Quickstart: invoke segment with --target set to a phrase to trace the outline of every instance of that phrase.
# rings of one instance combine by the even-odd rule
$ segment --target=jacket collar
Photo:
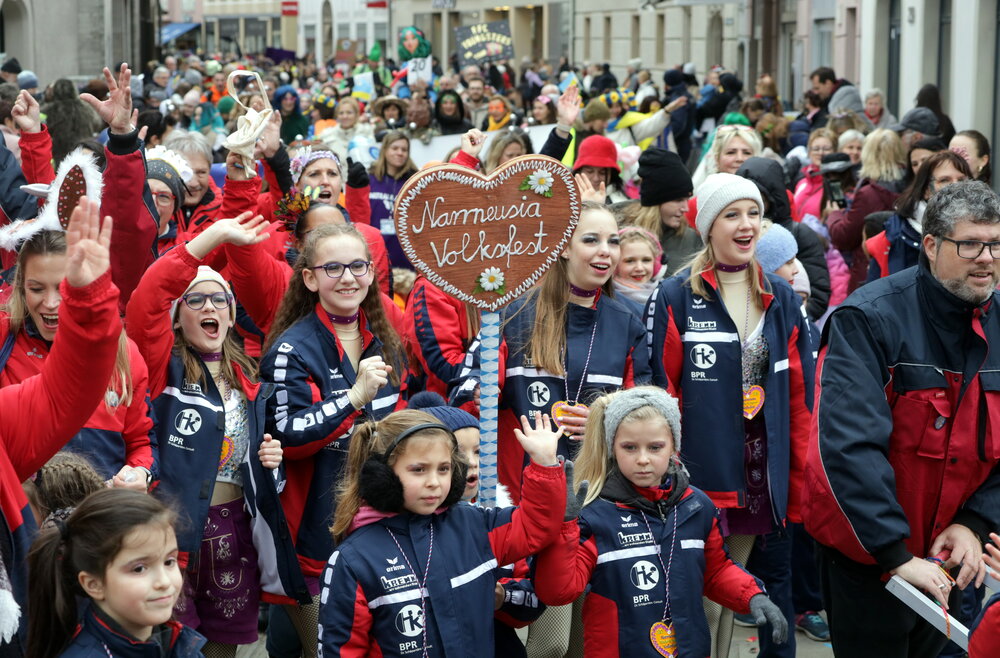
[[[922,261],[918,266],[917,278],[918,294],[922,301],[921,305],[925,312],[923,313],[936,328],[943,331],[953,332],[960,327],[968,327],[970,322],[974,315],[983,315],[989,312],[993,296],[980,304],[976,304],[963,300],[949,291],[939,282]]]
[[[179,658],[193,658],[201,655],[200,648],[206,643],[202,636],[174,621],[170,621],[153,629],[153,633],[149,641],[143,642],[131,636],[95,605],[87,603],[78,632],[84,628],[108,649],[111,655],[124,655],[157,658],[164,656],[175,656]]]
[[[649,514],[658,514],[657,505],[640,494],[615,465],[611,469],[600,495],[604,499],[629,507],[641,510]],[[673,475],[674,485],[671,494],[663,502],[665,509],[673,508],[684,498],[687,491],[689,482],[687,474],[683,470]]]

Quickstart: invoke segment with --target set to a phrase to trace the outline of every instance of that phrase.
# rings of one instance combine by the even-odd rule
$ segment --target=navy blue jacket
[[[584,507],[577,522],[565,522],[561,539],[539,555],[536,576],[536,592],[549,606],[570,603],[589,587],[584,604],[584,654],[589,658],[619,656],[658,658],[659,654],[649,640],[651,626],[664,617],[664,598],[668,581],[670,612],[678,644],[677,658],[703,658],[711,653],[711,636],[702,602],[704,596],[741,613],[749,612],[749,599],[762,592],[762,584],[729,558],[718,525],[718,512],[710,499],[700,490],[687,486],[683,476],[667,498],[653,502],[640,495],[616,469],[610,476],[598,499]],[[669,568],[669,581],[662,571]]]
[[[921,249],[921,233],[912,226],[908,220],[897,214],[892,214],[885,222],[883,232],[874,236],[866,241],[866,246],[871,257],[869,265],[867,281],[870,282],[917,265]]]
[[[341,472],[355,425],[370,419],[380,419],[401,406],[401,387],[389,383],[381,388],[374,400],[359,411],[354,408],[346,395],[357,379],[354,369],[340,345],[326,312],[317,304],[316,311],[296,322],[275,341],[261,363],[262,376],[276,385],[275,395],[269,398],[267,418],[269,431],[282,441],[287,479],[282,501],[303,570],[308,576],[319,576],[333,548],[329,530],[335,510],[334,489]],[[363,342],[361,360],[382,353],[382,342],[370,332],[363,311],[359,320]],[[405,371],[399,374],[404,383],[407,375]]]
[[[459,503],[432,515],[401,514],[380,518],[351,532],[330,557],[322,578],[320,606],[320,643],[324,658],[382,655],[387,657],[420,655],[425,646],[429,656],[492,657],[495,586],[500,573],[498,568],[541,550],[556,537],[565,505],[565,476],[561,466],[544,467],[533,463],[524,471],[523,504],[522,508],[482,508]],[[430,564],[423,590],[420,586],[429,559]],[[426,619],[420,605],[423,591]],[[433,530],[433,549],[429,542]]]
[[[721,508],[745,507],[745,473],[744,460],[745,426],[743,414],[742,351],[737,328],[721,300],[712,270],[701,274],[712,295],[711,300],[695,295],[687,282],[689,268],[662,282],[648,302],[646,313],[654,384],[665,387],[681,401],[683,435],[696,438],[683,443],[682,459],[691,473],[691,480]],[[801,522],[799,507],[812,404],[814,373],[814,360],[807,320],[799,297],[783,279],[767,273],[764,299],[765,315],[763,333],[769,348],[768,371],[764,385],[765,399],[763,411],[766,431],[768,472],[775,527],[781,527],[786,516],[796,522]]]
[[[572,399],[576,395],[589,351],[590,359],[578,402],[588,404],[601,395],[621,389],[649,383],[651,378],[644,342],[645,334],[640,321],[618,300],[599,293],[595,308],[588,308],[572,303],[568,304],[566,326],[569,379],[535,367],[528,352],[528,345],[535,319],[535,294],[529,294],[511,303],[500,312],[502,322],[499,383],[501,391],[498,458],[500,482],[507,486],[515,503],[519,495],[519,477],[527,458],[513,434],[513,428],[520,428],[520,415],[533,419],[536,413],[550,413],[555,402]],[[454,404],[464,404],[469,401],[479,380],[479,339],[473,344],[460,377],[461,384],[452,397]],[[563,436],[559,441],[558,454],[573,460],[580,447]]]
[[[113,628],[104,620],[96,616],[90,603],[87,603],[72,643],[60,654],[61,658],[175,658],[199,658],[203,655],[201,649],[206,643],[205,638],[192,629],[172,621],[167,624],[172,634],[169,652],[164,656],[160,644],[153,642],[138,642]]]

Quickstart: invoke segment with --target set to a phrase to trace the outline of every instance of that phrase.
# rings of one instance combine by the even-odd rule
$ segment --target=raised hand
[[[280,112],[275,111],[270,116],[263,132],[256,142],[254,155],[255,159],[268,158],[272,157],[277,152],[281,145],[280,133],[281,123],[281,119]]]
[[[1000,535],[991,532],[990,537],[993,543],[987,543],[985,546],[985,551],[983,555],[983,561],[995,572],[1000,573]]]
[[[187,251],[198,260],[204,258],[219,246],[226,243],[241,246],[247,246],[257,244],[267,239],[269,234],[264,232],[269,223],[260,215],[253,216],[252,211],[247,211],[236,217],[218,220],[187,243]]]
[[[102,225],[99,214],[99,204],[84,196],[72,213],[66,233],[67,251],[66,280],[71,287],[84,287],[94,282],[110,268],[110,246],[113,221],[110,216],[105,217]]]
[[[107,100],[100,100],[88,93],[81,94],[80,99],[89,104],[109,126],[111,132],[118,134],[125,134],[131,131],[132,103],[130,83],[131,79],[131,72],[127,64],[122,62],[117,82],[107,67],[103,69],[104,78],[109,90],[109,96]]]
[[[41,129],[40,110],[39,105],[36,99],[26,91],[21,90],[12,108],[11,113],[16,125],[22,133],[38,133]]]
[[[226,159],[225,166],[226,164],[227,179],[237,181],[243,181],[248,180],[254,177],[256,172],[247,170],[243,163],[243,157],[234,151],[230,151]]]
[[[580,112],[579,97],[579,89],[577,85],[571,86],[561,95],[557,104],[557,123],[572,127],[574,124]]]
[[[533,428],[527,417],[522,415],[521,420],[522,428],[513,430],[522,447],[534,462],[543,466],[552,466],[558,463],[556,452],[560,433],[551,429],[550,415],[538,413],[535,418],[535,424]]]
[[[604,182],[601,182],[599,188],[595,189],[589,179],[582,174],[574,174],[574,180],[576,181],[580,194],[581,200],[586,201],[592,201],[600,204],[604,204],[606,200],[606,187]]]
[[[485,142],[485,136],[480,130],[473,128],[463,135],[461,141],[461,151],[475,158],[478,158]]]
[[[349,394],[349,398],[356,408],[367,405],[375,398],[379,389],[388,383],[388,376],[393,368],[384,362],[381,356],[376,355],[361,360],[358,365],[356,381]]]

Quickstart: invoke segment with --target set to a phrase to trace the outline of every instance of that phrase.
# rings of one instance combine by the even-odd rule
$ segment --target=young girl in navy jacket
[[[320,643],[325,656],[493,655],[493,618],[498,568],[544,548],[557,536],[565,505],[565,475],[556,458],[557,434],[549,430],[549,417],[540,414],[533,428],[525,417],[515,435],[532,461],[524,470],[523,499],[521,508],[487,509],[458,503],[465,489],[465,462],[454,434],[428,413],[406,409],[359,428],[351,444],[345,475],[338,489],[338,506],[332,532],[338,544],[324,571],[320,616]]]
[[[333,491],[356,424],[366,417],[378,419],[403,406],[408,363],[400,339],[387,320],[367,244],[354,227],[346,224],[325,224],[313,229],[305,239],[286,293],[274,321],[262,367],[263,375],[277,387],[268,404],[269,429],[284,443],[288,480],[281,498],[300,563],[314,600],[308,608],[288,608],[304,647],[314,647],[319,575],[334,546],[327,531],[334,513]]]
[[[243,217],[216,221],[186,244],[179,245],[157,260],[145,273],[127,306],[127,327],[149,366],[150,386],[161,452],[161,482],[156,492],[176,505],[183,520],[178,544],[187,567],[186,591],[177,608],[177,616],[207,637],[218,655],[234,655],[236,645],[257,642],[257,604],[263,590],[276,597],[308,599],[278,500],[278,471],[282,453],[280,442],[264,432],[266,402],[274,387],[258,382],[254,365],[234,340],[235,302],[226,280],[202,262],[223,243],[252,244],[263,240],[261,216],[243,224]]]
[[[691,486],[678,457],[681,443],[681,423],[677,401],[659,388],[644,386],[603,396],[592,403],[583,447],[577,465],[579,519],[564,523],[560,539],[539,555],[535,582],[538,595],[548,605],[569,604],[587,589],[583,612],[585,657],[649,656],[704,657],[711,653],[711,637],[702,604],[703,595],[742,613],[752,612],[758,624],[772,622],[774,642],[784,642],[788,627],[780,610],[764,594],[759,583],[728,556],[719,529],[716,509],[704,492]]]
[[[97,491],[86,498],[65,521],[58,521],[39,535],[29,553],[30,583],[30,607],[27,654],[36,658],[83,658],[92,656],[193,658],[200,657],[205,638],[172,619],[172,609],[182,590],[183,578],[178,561],[178,544],[174,528],[176,514],[153,497],[134,491],[112,489]]]

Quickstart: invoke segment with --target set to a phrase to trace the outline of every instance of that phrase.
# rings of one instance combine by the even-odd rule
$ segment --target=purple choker
[[[355,312],[353,315],[347,316],[342,316],[327,312],[328,317],[333,324],[344,325],[350,325],[357,321],[359,317],[359,312]]]
[[[222,352],[203,353],[199,353],[201,358],[203,362],[218,362],[222,360]]]
[[[596,288],[592,290],[586,290],[569,283],[570,293],[576,296],[581,297],[590,298],[596,296],[599,289],[600,288]]]
[[[748,268],[750,263],[749,262],[739,265],[728,265],[720,263],[716,263],[716,268],[721,271],[729,273],[742,271]]]

